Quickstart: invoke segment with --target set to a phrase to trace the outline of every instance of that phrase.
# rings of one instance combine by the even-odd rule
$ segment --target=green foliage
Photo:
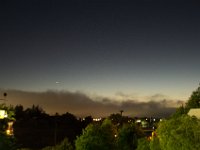
[[[146,139],[148,138],[141,138],[139,139],[138,140],[138,145],[136,150],[150,150],[150,144],[148,140]]]
[[[141,134],[137,131],[139,131],[134,124],[124,124],[122,128],[120,129],[119,130],[118,136],[117,139],[117,146],[119,150],[129,150],[136,149],[137,145],[137,140],[140,135],[141,137]]]
[[[15,150],[16,148],[15,139],[12,137],[8,137],[5,133],[5,131],[7,127],[7,122],[11,120],[15,120],[14,115],[14,110],[12,106],[9,106],[9,107],[4,104],[0,104],[0,109],[5,110],[7,113],[7,117],[3,119],[0,120],[0,150]]]
[[[5,110],[6,111],[8,116],[6,116],[8,117],[4,119],[8,120],[15,120],[15,115],[14,108],[10,105],[11,106],[6,106],[6,104],[2,103],[4,104],[0,104],[0,109]]]
[[[116,132],[115,128],[111,122],[110,120],[106,119],[105,119],[102,124],[100,128],[101,133],[100,131],[100,133],[102,141],[102,142],[106,142],[104,143],[107,148],[109,149],[113,149],[115,146],[115,136]]]
[[[151,141],[150,142],[150,150],[161,150],[160,145],[160,143],[158,137],[153,137]]]
[[[200,108],[200,86],[194,91],[193,92],[190,97],[185,106],[185,107],[183,106],[179,106],[181,107],[177,108],[176,112],[171,116],[174,117],[180,117],[180,116],[188,113],[191,108]]]
[[[106,119],[101,125],[99,124],[92,124],[88,125],[81,136],[77,138],[77,139],[75,142],[76,150],[110,150],[115,149],[115,139],[114,134],[115,136],[115,131],[114,127],[111,122],[111,121]]]
[[[2,132],[4,134],[7,128],[9,120],[10,121],[14,121],[15,120],[15,116],[14,109],[12,106],[6,106],[6,104],[0,104],[0,108],[1,110],[5,110],[7,115],[8,116],[2,119],[0,119],[0,132]],[[1,137],[3,136],[2,134]]]
[[[182,106],[180,106],[180,107],[176,109],[176,112],[171,116],[174,117],[181,117],[179,116],[183,115],[187,113],[186,109]]]
[[[188,112],[190,108],[200,108],[200,85],[192,94],[189,99],[188,102],[187,102],[185,107],[187,112]]]
[[[200,130],[199,132],[200,126],[200,120],[197,119],[186,115],[182,115],[181,117],[175,117],[165,121],[161,122],[157,130],[158,137],[160,142],[160,148],[163,150],[198,150],[200,146]]]
[[[117,132],[117,127],[111,123],[113,122],[109,121],[111,120],[105,119],[102,124],[91,124],[88,126],[86,128],[83,132],[83,134],[79,137],[77,139],[75,143],[76,147],[76,150],[118,150],[133,150],[137,148],[137,139],[143,136],[143,132],[134,124],[124,124],[118,131],[118,135]]]

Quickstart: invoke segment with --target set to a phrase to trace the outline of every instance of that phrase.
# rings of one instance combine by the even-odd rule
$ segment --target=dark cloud
[[[127,114],[131,114],[133,116],[151,116],[162,117],[166,117],[170,115],[174,112],[175,112],[176,108],[171,106],[173,102],[169,100],[170,101],[159,101],[161,102],[155,101],[142,102],[136,101],[126,101],[121,103],[121,108],[127,112]]]
[[[151,96],[148,97],[149,100],[156,100],[167,99],[169,98],[165,95],[158,93],[160,94],[155,94]]]
[[[124,115],[133,116],[131,117],[138,116],[150,116],[163,117],[168,116],[174,112],[177,106],[181,106],[180,105],[182,101],[164,100],[148,101],[130,100],[126,100],[119,102],[119,101],[107,98],[103,98],[100,100],[94,100],[85,94],[80,92],[58,91],[34,92],[23,91],[15,90],[7,90],[8,95],[7,99],[9,100],[6,103],[14,105],[20,104],[25,107],[31,107],[33,104],[41,106],[47,113],[51,114],[55,114],[56,112],[61,113],[69,112],[75,114],[73,115],[82,116],[91,115],[97,117],[107,116],[113,113],[117,113],[121,110],[124,110]]]

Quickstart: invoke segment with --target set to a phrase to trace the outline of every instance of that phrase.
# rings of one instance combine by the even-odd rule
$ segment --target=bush
[[[141,138],[139,139],[138,140],[138,145],[136,150],[150,150],[150,145],[148,144],[150,144],[148,140],[146,139],[148,138]]]
[[[157,130],[158,137],[160,142],[160,146],[162,150],[180,150],[178,149],[185,150],[199,150],[200,144],[200,131],[199,133],[200,125],[200,120],[199,120],[196,118],[191,117],[187,115],[182,115],[182,116],[177,118],[177,117],[161,122]]]
[[[86,128],[83,132],[83,133],[80,137],[79,136],[75,142],[76,150],[111,150],[115,149],[115,138],[114,127],[111,122],[110,120],[105,120],[101,125],[99,124],[91,124],[88,126]]]
[[[161,150],[159,140],[157,137],[153,137],[151,141],[150,142],[150,150]]]
[[[129,150],[136,149],[137,147],[137,142],[138,138],[140,135],[141,134],[137,131],[139,131],[134,124],[124,124],[120,130],[119,128],[119,133],[117,139],[117,146],[119,150]]]

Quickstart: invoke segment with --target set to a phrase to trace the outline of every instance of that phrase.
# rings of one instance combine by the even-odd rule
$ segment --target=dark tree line
[[[16,120],[14,124],[14,135],[16,139],[16,142],[19,147],[25,147],[38,149],[41,148],[48,146],[53,146],[60,142],[65,138],[66,138],[72,143],[75,141],[76,137],[80,135],[83,129],[90,123],[92,122],[91,117],[87,117],[84,122],[78,119],[72,114],[67,112],[67,113],[61,115],[57,114],[51,116],[45,113],[45,112],[41,107],[33,105],[32,108],[28,108],[24,110],[23,105],[19,105],[14,108],[15,112],[15,116]]]

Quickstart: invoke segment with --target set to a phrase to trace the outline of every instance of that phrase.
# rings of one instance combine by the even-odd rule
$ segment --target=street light
[[[0,99],[1,100],[6,101],[7,93],[5,93],[3,94],[4,98],[2,99]]]

